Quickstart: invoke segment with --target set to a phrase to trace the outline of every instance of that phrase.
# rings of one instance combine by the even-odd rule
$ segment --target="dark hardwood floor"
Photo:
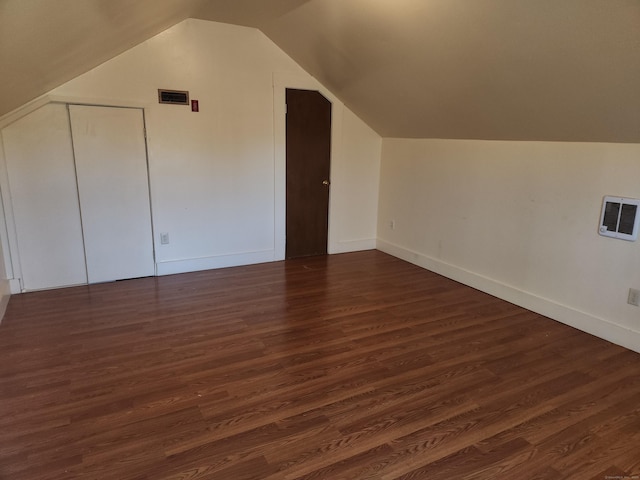
[[[13,296],[0,329],[0,479],[19,480],[97,479],[101,480],[284,479],[598,479],[640,475],[640,355],[499,300],[379,252],[372,251],[155,278],[141,279]]]

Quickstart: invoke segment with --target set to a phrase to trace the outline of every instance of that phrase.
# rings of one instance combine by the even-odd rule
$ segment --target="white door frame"
[[[333,177],[334,163],[338,162],[342,153],[342,122],[344,105],[330,92],[316,80],[312,77],[278,72],[273,74],[274,100],[274,256],[276,261],[285,259],[286,233],[286,89],[314,90],[319,92],[332,103],[332,111],[330,174]],[[335,253],[337,249],[337,226],[333,224],[332,218],[337,218],[331,213],[335,207],[330,188],[329,201],[328,254]],[[333,184],[333,178],[329,179]]]

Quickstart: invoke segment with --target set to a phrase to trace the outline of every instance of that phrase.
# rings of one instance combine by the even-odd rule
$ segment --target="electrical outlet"
[[[389,224],[389,228],[392,230],[395,230],[395,220],[390,220]]]
[[[166,245],[170,243],[169,236],[169,234],[167,233],[161,233],[160,236],[160,242],[162,245]]]
[[[628,304],[636,306],[640,306],[640,290],[630,288],[629,290],[628,297]]]

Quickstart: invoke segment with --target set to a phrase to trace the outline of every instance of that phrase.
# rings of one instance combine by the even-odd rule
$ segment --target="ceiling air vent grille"
[[[640,207],[640,200],[617,197],[605,196],[603,203],[599,231],[600,235],[631,241],[635,241],[637,239],[640,222],[640,216],[638,211]]]
[[[159,103],[167,104],[182,105],[189,105],[189,92],[187,91],[172,90],[162,89],[158,89],[158,97]]]

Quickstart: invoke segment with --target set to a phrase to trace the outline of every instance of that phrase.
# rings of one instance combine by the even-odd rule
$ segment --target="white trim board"
[[[271,262],[276,260],[274,250],[263,250],[265,251],[246,252],[234,254],[198,258],[175,260],[164,261],[156,263],[156,276],[160,276],[200,271],[221,268],[255,264]]]
[[[9,280],[0,280],[0,290],[1,294],[0,301],[0,324],[4,317],[11,295],[9,292],[10,288],[9,285]]]
[[[628,328],[613,322],[592,315],[542,297],[537,296],[475,273],[447,263],[384,240],[377,239],[377,249],[396,257],[506,301],[565,324],[636,352],[640,353],[640,332]]]
[[[376,239],[362,239],[360,240],[353,240],[341,241],[334,245],[333,249],[332,254],[345,253],[368,250],[376,250]]]
[[[4,128],[14,122],[34,111],[50,103],[73,104],[81,105],[104,106],[130,108],[138,108],[145,109],[151,105],[147,102],[142,102],[134,100],[124,100],[109,98],[103,98],[83,97],[46,94],[31,101],[0,117],[0,129]]]

